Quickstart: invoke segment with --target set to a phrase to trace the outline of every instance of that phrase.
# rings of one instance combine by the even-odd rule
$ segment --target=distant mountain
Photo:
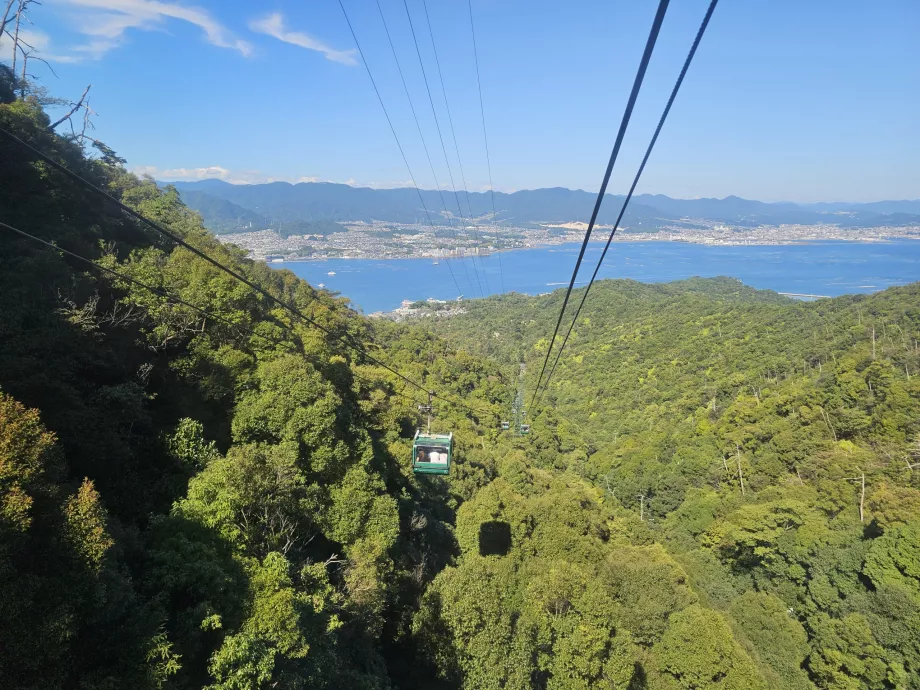
[[[280,182],[256,185],[233,185],[216,180],[205,180],[194,182],[173,182],[191,208],[205,207],[208,196],[224,200],[275,222],[289,222],[309,220],[356,221],[427,222],[426,207],[433,223],[443,225],[449,223],[442,204],[447,206],[452,222],[456,222],[461,212],[464,219],[491,215],[492,207],[490,193],[454,193],[420,190],[424,205],[419,201],[419,192],[412,188],[378,190],[331,183],[306,183],[292,184]],[[495,192],[495,207],[500,221],[521,225],[558,222],[587,221],[597,195],[585,191],[560,188],[518,191],[511,194]],[[644,227],[664,221],[674,221],[674,216],[637,202],[630,204],[624,221],[626,225]],[[602,224],[614,222],[622,204],[622,197],[609,196],[597,220]]]
[[[183,201],[191,208],[201,214],[206,226],[216,234],[228,232],[237,232],[244,228],[261,229],[269,226],[269,221],[263,216],[217,196],[198,190],[181,190],[180,194]]]
[[[331,183],[273,183],[249,185],[234,185],[218,180],[174,183],[188,205],[202,213],[209,227],[225,228],[236,223],[241,227],[249,223],[282,226],[307,223],[329,228],[323,223],[350,221],[427,222],[426,208],[434,224],[458,223],[458,201],[464,219],[489,216],[493,208],[489,192],[453,193],[408,188],[390,189],[371,189]],[[844,203],[798,204],[787,202],[769,203],[732,196],[724,198],[676,199],[663,195],[644,194],[633,197],[622,224],[632,231],[649,230],[682,219],[697,219],[751,226],[763,225],[832,223],[852,227],[920,225],[920,200],[882,201],[862,204]],[[494,194],[496,214],[499,221],[520,226],[589,220],[596,198],[594,193],[563,188],[546,188]],[[598,224],[613,224],[621,208],[623,196],[608,194],[598,216]]]
[[[223,234],[247,231],[254,231],[270,228],[285,236],[296,234],[308,234],[325,235],[344,230],[343,226],[333,221],[324,219],[314,220],[293,220],[287,221],[271,219],[236,204],[217,195],[196,189],[181,189],[180,194],[186,205],[200,214],[206,226],[215,234]],[[222,185],[233,186],[218,180],[207,180],[218,184],[211,189],[220,189]]]

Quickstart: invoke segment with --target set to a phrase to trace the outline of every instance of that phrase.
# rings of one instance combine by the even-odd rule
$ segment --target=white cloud
[[[385,189],[408,188],[412,187],[413,185],[411,180],[395,180],[373,181],[362,183],[357,182],[352,178],[344,183],[351,186],[364,187],[368,187],[374,189]]]
[[[161,169],[155,166],[135,166],[131,172],[141,176],[148,175],[159,181],[167,182],[176,181],[190,181],[210,179],[218,179],[233,184],[255,184],[276,182],[303,183],[317,183],[328,182],[348,185],[355,187],[368,187],[376,189],[386,189],[410,187],[412,181],[382,181],[360,182],[352,178],[342,181],[325,179],[317,176],[271,176],[255,170],[233,170],[217,165],[192,168],[177,168]]]
[[[284,19],[281,13],[275,12],[260,19],[251,21],[249,25],[253,31],[271,36],[281,41],[307,49],[322,53],[328,60],[347,65],[356,65],[355,50],[340,51],[330,48],[321,42],[304,33],[296,31],[290,31],[285,28]]]
[[[42,32],[20,28],[19,37],[22,42],[27,45],[27,50],[34,50],[34,57],[43,59],[50,62],[68,63],[79,62],[81,58],[77,56],[55,54],[51,49],[51,41],[49,36]],[[12,39],[5,34],[0,36],[0,58],[11,56],[13,43]]]
[[[205,10],[200,8],[155,0],[58,0],[59,3],[81,8],[75,19],[77,31],[89,37],[89,41],[72,49],[72,61],[101,58],[104,54],[123,43],[127,29],[161,30],[168,20],[184,21],[200,28],[204,33],[206,40],[213,45],[238,51],[245,57],[253,53],[251,44],[234,36],[232,32]]]
[[[148,175],[160,181],[185,181],[211,179],[218,179],[233,184],[249,184],[279,181],[279,178],[274,178],[264,175],[258,171],[247,170],[239,171],[230,170],[221,166],[209,166],[194,168],[180,168],[160,169],[155,166],[137,166],[131,171],[138,175]]]

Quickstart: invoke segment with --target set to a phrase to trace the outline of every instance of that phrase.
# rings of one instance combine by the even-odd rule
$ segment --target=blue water
[[[732,276],[753,287],[781,292],[834,296],[850,293],[868,293],[920,280],[920,241],[907,240],[877,243],[849,242],[816,242],[794,245],[742,246],[715,246],[666,242],[619,242],[612,246],[598,277],[603,278],[629,278],[644,282],[666,282],[693,277]],[[458,293],[445,260],[434,266],[431,259],[331,259],[322,261],[289,262],[272,266],[291,270],[315,286],[324,282],[326,289],[341,293],[366,313],[395,309],[404,299],[455,299]],[[567,286],[580,246],[573,244],[534,249],[517,250],[475,259],[450,259],[450,266],[466,299],[480,296],[479,283],[484,294],[514,291],[535,295]],[[577,285],[587,283],[603,247],[599,244],[588,247]]]

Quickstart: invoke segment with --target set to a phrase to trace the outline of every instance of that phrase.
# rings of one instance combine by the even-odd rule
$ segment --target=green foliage
[[[118,153],[99,143],[97,159],[53,132],[38,102],[0,96],[0,124],[314,319],[337,338],[305,325],[193,253],[164,242],[139,223],[109,211],[57,173],[0,140],[0,204],[13,224],[221,317],[213,320],[126,281],[87,270],[58,253],[10,236],[0,246],[0,594],[0,678],[11,688],[470,688],[828,688],[920,688],[920,475],[915,468],[920,430],[920,285],[804,305],[721,278],[654,286],[611,280],[597,284],[540,408],[527,411],[533,433],[525,438],[498,431],[520,382],[531,393],[561,295],[509,295],[465,303],[466,314],[439,320],[438,337],[417,326],[362,319],[344,301],[217,242],[171,188],[128,174]],[[456,434],[450,477],[413,477],[408,458],[417,417],[411,388],[337,339],[354,341],[421,385],[476,409],[436,404],[435,428]]]
[[[864,573],[877,588],[891,584],[901,584],[912,590],[920,598],[920,519],[888,530],[882,537],[875,540],[866,555]]]
[[[840,619],[832,619],[823,615],[816,620],[812,645],[814,650],[807,661],[816,686],[830,690],[848,690],[885,688],[900,685],[898,669],[891,668],[886,661],[884,650],[876,643],[867,620],[858,614],[852,614]]]
[[[740,596],[731,603],[730,610],[731,619],[740,631],[740,640],[748,653],[753,658],[769,686],[805,690],[812,686],[802,666],[808,654],[808,636],[804,628],[792,615],[783,602],[774,595],[750,591]]]
[[[129,578],[115,567],[109,552],[114,544],[100,497],[89,480],[73,488],[61,478],[61,454],[54,435],[46,429],[38,415],[0,391],[0,559],[0,665],[4,686],[19,688],[67,688],[70,677],[83,678],[87,687],[110,687],[121,682],[143,683],[146,637],[145,615],[131,595]]]
[[[659,639],[666,629],[671,616],[697,601],[695,593],[690,589],[686,574],[661,546],[623,548],[616,550],[607,560],[605,574],[612,586],[616,597],[623,604],[621,616],[624,625],[630,630],[637,641],[649,646]]]
[[[698,606],[692,606],[674,615],[671,624],[654,651],[657,668],[663,677],[665,687],[699,690],[717,689],[766,689],[766,684],[750,658],[733,638],[730,628],[717,613],[703,609]]]
[[[98,573],[102,567],[105,555],[114,543],[106,530],[106,516],[98,495],[89,479],[85,479],[76,494],[67,500],[63,508],[65,524],[65,537],[78,557],[89,571]]]
[[[204,426],[196,420],[188,418],[182,418],[179,422],[174,433],[168,437],[167,444],[169,451],[177,461],[191,473],[199,471],[219,455],[215,443],[204,439]]]
[[[609,558],[625,591],[610,590],[622,605],[619,621],[641,645],[657,645],[668,635],[676,615],[697,603],[721,610],[761,678],[773,686],[808,688],[858,672],[831,672],[834,642],[817,621],[839,622],[861,615],[884,659],[886,687],[920,687],[920,655],[907,630],[917,619],[914,533],[920,475],[908,467],[916,458],[920,405],[917,284],[873,295],[800,303],[748,289],[729,279],[693,280],[663,286],[614,281],[597,283],[539,410],[530,410],[533,429],[523,470],[509,455],[498,462],[502,478],[524,497],[537,490],[535,468],[565,471],[595,485],[619,509],[637,517],[610,521],[611,535],[625,534],[635,546],[657,540],[679,564],[663,568],[647,551],[633,569],[626,552]],[[442,330],[453,344],[503,362],[512,373],[525,363],[525,389],[535,384],[561,295],[555,293],[535,298],[513,295],[468,304],[468,313],[443,322]],[[647,684],[653,688],[667,680],[650,666]],[[680,573],[684,583],[670,579],[667,572]],[[637,521],[641,497],[645,522]],[[856,687],[870,687],[870,680],[856,680]],[[502,498],[505,513],[516,504]],[[586,547],[573,540],[574,553]]]

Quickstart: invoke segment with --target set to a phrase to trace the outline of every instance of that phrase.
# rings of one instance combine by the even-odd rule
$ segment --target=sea
[[[598,279],[628,278],[647,283],[669,282],[694,277],[731,276],[754,288],[768,289],[806,299],[854,293],[870,293],[920,280],[920,240],[895,240],[874,242],[840,241],[820,241],[783,245],[709,245],[678,242],[618,242],[610,246]],[[533,295],[550,292],[567,286],[580,249],[580,244],[561,245],[506,251],[487,256],[462,259],[352,259],[335,259],[274,263],[271,267],[290,270],[311,283],[350,298],[353,307],[366,314],[398,308],[403,300],[454,299],[461,294],[467,299],[513,291]],[[575,286],[587,284],[603,248],[603,244],[590,244]]]

